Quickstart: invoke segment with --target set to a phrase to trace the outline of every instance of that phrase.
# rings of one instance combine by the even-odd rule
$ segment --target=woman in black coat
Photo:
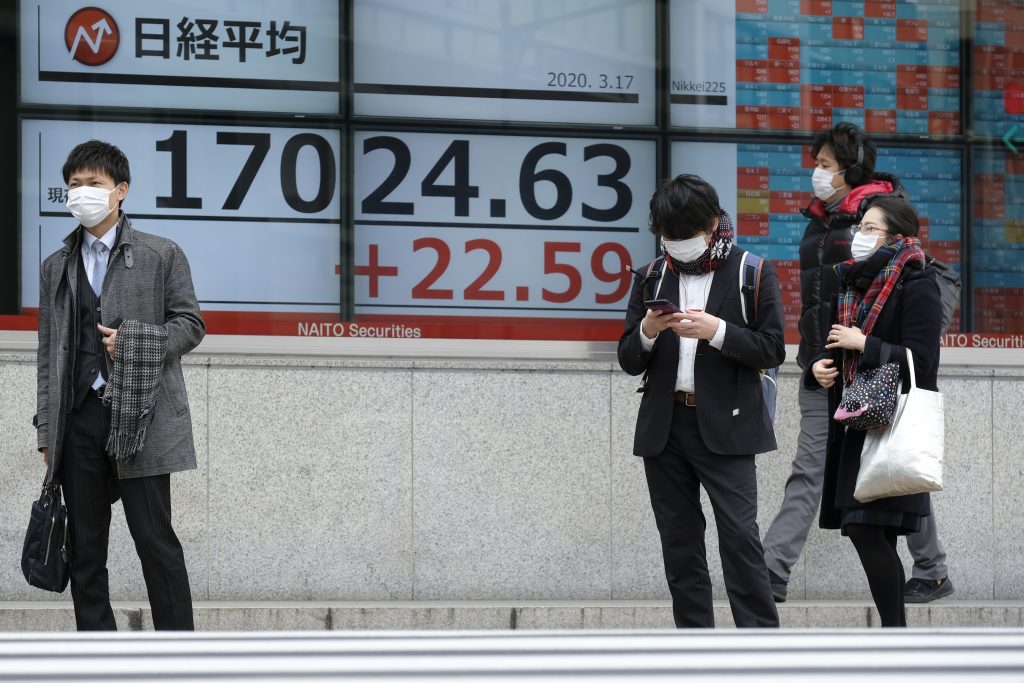
[[[911,349],[919,388],[936,391],[942,315],[940,293],[932,272],[925,269],[925,257],[918,239],[919,222],[916,214],[905,198],[881,197],[873,202],[854,231],[852,247],[854,259],[835,266],[842,284],[833,306],[833,324],[826,341],[826,352],[814,360],[804,378],[805,385],[829,388],[829,414],[834,414],[842,396],[843,387],[850,383],[857,368],[873,368],[890,361],[900,361],[904,380],[908,375],[906,350]],[[883,626],[905,626],[904,569],[896,549],[896,537],[918,531],[921,518],[932,513],[928,493],[885,498],[862,504],[853,497],[866,432],[848,428],[831,418],[820,520],[821,528],[839,529],[852,540],[863,565]]]

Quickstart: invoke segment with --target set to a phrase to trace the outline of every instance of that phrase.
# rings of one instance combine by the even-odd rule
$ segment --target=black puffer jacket
[[[809,222],[799,246],[802,308],[799,324],[800,342],[797,360],[801,368],[806,368],[811,360],[820,354],[830,326],[829,307],[839,288],[839,280],[832,266],[851,258],[851,235],[849,229],[859,223],[874,197],[892,195],[905,196],[905,192],[897,177],[884,173],[874,173],[870,182],[853,188],[843,200],[835,213],[827,214],[823,201],[816,199],[802,212]]]

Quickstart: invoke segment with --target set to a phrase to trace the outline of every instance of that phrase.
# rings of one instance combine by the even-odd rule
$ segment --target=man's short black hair
[[[102,172],[110,176],[116,185],[123,183],[130,184],[130,172],[128,160],[122,151],[112,144],[96,140],[91,140],[76,146],[70,153],[62,169],[64,182],[67,184],[71,175],[81,170],[93,170]]]
[[[862,185],[869,182],[874,172],[877,158],[877,148],[875,143],[864,131],[854,124],[847,122],[842,122],[827,130],[818,133],[813,142],[811,151],[812,157],[816,158],[821,149],[826,145],[830,147],[840,168],[846,170],[857,163],[858,153],[858,147],[863,147],[863,160],[860,165],[863,171],[859,178],[852,178],[848,175],[844,178],[845,182],[852,186]]]
[[[681,174],[661,185],[654,193],[650,201],[650,229],[652,233],[669,240],[689,239],[712,230],[714,219],[723,214],[716,189],[700,177],[692,174]]]

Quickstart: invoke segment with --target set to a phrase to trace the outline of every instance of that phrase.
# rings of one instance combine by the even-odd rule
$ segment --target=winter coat
[[[909,378],[909,372],[906,360],[906,348],[912,351],[918,388],[937,391],[942,311],[939,291],[933,270],[921,268],[920,264],[908,264],[895,288],[885,304],[860,356],[859,367],[865,368],[876,367],[886,362],[899,361],[904,383]],[[841,528],[842,509],[864,509],[906,513],[922,516],[931,514],[930,499],[927,493],[879,499],[863,504],[853,497],[866,432],[847,428],[830,417],[820,517],[821,528]],[[836,369],[841,367],[840,355],[830,349],[811,360],[804,372],[804,386],[811,389],[819,387],[809,367],[820,358],[833,357]],[[834,415],[842,396],[842,377],[829,390],[829,415]],[[834,301],[830,306],[830,326],[836,321]]]
[[[163,474],[196,468],[190,413],[180,358],[197,346],[206,333],[193,287],[189,265],[182,250],[174,242],[158,236],[134,230],[128,217],[123,215],[117,227],[119,233],[102,286],[100,319],[105,327],[118,317],[166,327],[168,335],[166,355],[158,397],[143,449],[130,462],[117,464],[119,479]],[[68,416],[74,404],[74,364],[78,356],[77,286],[81,276],[79,254],[83,238],[81,227],[66,238],[63,247],[48,257],[41,265],[37,376],[37,447],[47,448],[54,473],[59,469]],[[112,362],[105,354],[108,378],[112,370]]]

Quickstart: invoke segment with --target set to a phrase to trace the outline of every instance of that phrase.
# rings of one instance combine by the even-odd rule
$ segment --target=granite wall
[[[627,600],[667,598],[658,539],[640,462],[629,452],[638,401],[637,381],[608,362],[558,362],[269,359],[192,355],[184,368],[199,453],[199,469],[173,477],[175,525],[185,548],[195,600]],[[1016,501],[1024,485],[1024,420],[1024,368],[947,367],[939,378],[947,402],[947,490],[933,497],[939,532],[947,549],[958,600],[1024,599],[1024,510]],[[67,599],[30,588],[21,576],[18,560],[29,507],[43,473],[31,423],[35,402],[35,363],[31,353],[0,353],[0,475],[5,494],[0,500],[0,600]],[[851,544],[836,532],[813,529],[789,590],[793,599],[867,599],[867,585]],[[780,451],[758,457],[761,530],[765,531],[780,503],[798,431],[796,366],[785,366],[781,378],[778,424]],[[145,600],[145,587],[120,507],[116,505],[109,560],[112,595],[117,600]],[[712,512],[706,504],[708,553],[717,597],[725,597]]]

